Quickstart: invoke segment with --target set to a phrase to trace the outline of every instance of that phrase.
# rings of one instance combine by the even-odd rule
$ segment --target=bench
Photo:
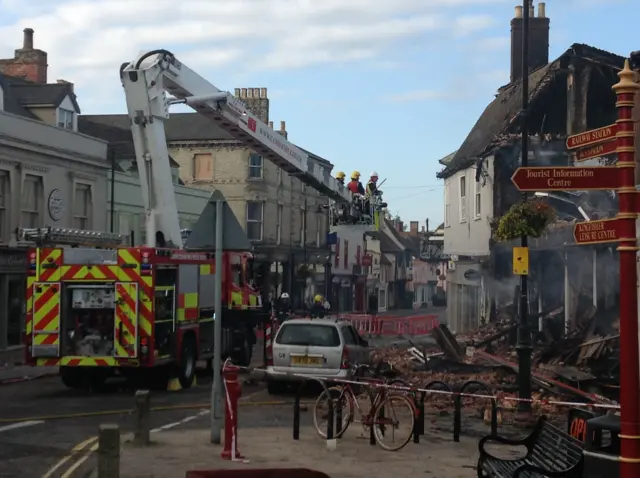
[[[583,447],[582,443],[559,429],[548,422],[545,417],[540,417],[533,432],[528,437],[518,440],[514,440],[492,435],[483,437],[479,443],[479,449],[480,455],[477,467],[477,478],[582,478],[583,464]],[[511,459],[497,458],[485,450],[485,445],[490,442],[511,446],[526,446],[527,453],[523,458]]]

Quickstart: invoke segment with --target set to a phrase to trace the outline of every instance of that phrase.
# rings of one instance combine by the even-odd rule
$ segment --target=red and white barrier
[[[439,325],[438,315],[416,315],[405,317],[380,317],[376,316],[351,314],[347,316],[342,316],[345,320],[349,320],[354,327],[362,334],[366,334],[375,336],[384,335],[393,335],[397,336],[408,335],[412,336],[429,334],[435,328]]]

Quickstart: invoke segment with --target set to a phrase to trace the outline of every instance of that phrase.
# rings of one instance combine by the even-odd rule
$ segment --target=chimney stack
[[[533,0],[531,0],[529,11],[529,72],[545,65],[549,63],[549,40],[550,20],[546,16],[546,6],[544,2],[540,2],[538,6],[538,15],[536,18],[533,4]],[[521,80],[522,76],[522,52],[523,30],[523,10],[522,6],[516,6],[514,17],[511,21],[511,68],[510,81],[515,82]]]
[[[9,59],[0,59],[0,73],[29,81],[34,83],[43,84],[47,84],[47,70],[48,66],[47,59],[47,53],[38,49],[34,49],[34,43],[33,38],[34,30],[26,27],[23,31],[23,39],[22,48],[14,50],[14,57]]]
[[[56,80],[57,85],[58,84],[68,85],[72,93],[74,93],[74,83],[68,81],[63,79],[60,79]]]
[[[286,123],[285,121],[281,121],[280,124],[280,128],[279,133],[286,139],[288,139],[288,134],[286,130]]]
[[[266,124],[269,122],[269,100],[267,96],[267,88],[262,87],[256,88],[234,88],[234,95],[242,100],[245,104],[249,112],[256,116],[259,120]]]
[[[33,43],[33,38],[34,30],[31,28],[25,28],[23,31],[23,50],[33,50],[34,42]]]
[[[417,236],[419,233],[419,221],[410,221],[410,234],[413,236]]]
[[[273,129],[274,124],[273,121],[269,121],[268,124],[269,128],[272,129]]]

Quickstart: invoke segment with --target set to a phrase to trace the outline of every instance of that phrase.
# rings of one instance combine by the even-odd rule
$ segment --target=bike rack
[[[415,397],[417,404],[419,412],[419,417],[416,424],[417,431],[414,431],[414,443],[419,443],[419,438],[416,438],[415,433],[424,436],[425,434],[425,420],[426,418],[424,410],[424,402],[428,392],[422,391],[420,394],[419,402],[417,396]],[[423,388],[426,390],[440,390],[448,392],[453,392],[452,388],[446,383],[442,381],[435,380],[427,383]],[[434,388],[437,386],[438,388]]]
[[[294,403],[293,426],[293,440],[299,440],[300,432],[300,406],[301,392],[309,382],[314,382],[319,383],[327,394],[329,407],[328,416],[327,433],[326,440],[334,440],[334,409],[333,398],[324,380],[317,378],[311,378],[304,381],[298,388],[296,394]],[[342,420],[342,414],[340,409],[339,416],[340,424]]]
[[[458,390],[454,398],[453,436],[454,442],[459,442],[460,440],[461,425],[462,395],[468,387],[473,385],[478,387],[494,397],[491,400],[491,435],[497,435],[497,401],[491,388],[486,384],[482,382],[474,380],[466,381]]]

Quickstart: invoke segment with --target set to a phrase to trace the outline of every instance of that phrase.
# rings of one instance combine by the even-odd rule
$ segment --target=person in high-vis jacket
[[[325,314],[325,310],[323,302],[323,297],[317,293],[314,298],[313,303],[310,310],[310,314],[311,318],[324,318]]]
[[[360,174],[358,171],[354,171],[351,176],[351,180],[347,186],[350,191],[354,194],[364,195],[365,191],[363,186],[359,179],[360,179]]]
[[[364,207],[366,212],[373,215],[371,211],[371,203],[372,205],[371,199],[375,196],[381,194],[377,188],[378,175],[377,172],[373,171],[370,176],[370,178],[366,186],[366,191],[365,195],[366,199]]]

